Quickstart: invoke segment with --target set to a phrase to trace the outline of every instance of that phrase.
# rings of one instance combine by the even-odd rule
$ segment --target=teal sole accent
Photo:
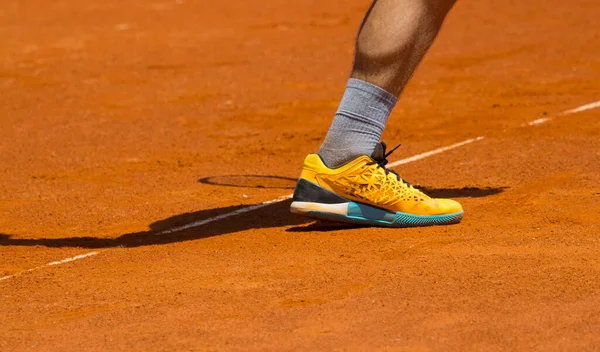
[[[463,216],[463,212],[450,214],[426,216],[420,215],[416,215],[398,212],[392,212],[355,202],[349,202],[347,215],[336,214],[318,211],[309,211],[305,215],[326,220],[356,224],[371,226],[398,227],[415,227],[422,226],[443,225],[459,223]]]

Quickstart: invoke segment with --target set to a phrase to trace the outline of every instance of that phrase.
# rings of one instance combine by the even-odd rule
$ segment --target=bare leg
[[[357,38],[355,62],[351,76],[373,84],[397,96],[399,95],[434,40],[448,12],[454,4],[456,0],[375,0],[371,8],[367,14]]]
[[[365,17],[357,38],[354,67],[343,98],[329,131],[318,153],[326,164],[331,167],[338,167],[360,155],[371,155],[380,139],[390,114],[396,103],[398,97],[435,38],[447,14],[454,4],[456,0],[375,0]]]

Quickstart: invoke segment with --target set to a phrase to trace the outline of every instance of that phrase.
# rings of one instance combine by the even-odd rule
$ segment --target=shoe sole
[[[397,227],[416,227],[438,225],[446,225],[459,223],[463,216],[464,212],[460,212],[449,214],[425,216],[398,212],[392,212],[361,203],[349,201],[345,203],[331,204],[297,201],[293,201],[290,208],[292,213],[319,219],[363,225],[374,226]]]

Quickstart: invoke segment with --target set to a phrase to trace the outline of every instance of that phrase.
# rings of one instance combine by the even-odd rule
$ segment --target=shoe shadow
[[[368,228],[369,226],[354,224],[339,223],[337,222],[321,220],[316,220],[305,226],[294,226],[289,228],[284,231],[294,233],[317,232],[331,232],[357,229]]]
[[[494,188],[490,187],[482,188],[473,187],[453,188],[435,188],[424,186],[415,185],[415,187],[422,191],[426,194],[434,198],[478,198],[490,196],[498,194],[502,192],[509,187],[500,187]]]
[[[218,220],[193,228],[176,232],[160,234],[161,232],[189,224],[209,219],[240,210],[248,207],[248,205],[227,207],[182,214],[152,223],[149,231],[127,233],[115,238],[85,237],[50,238],[22,239],[5,234],[0,234],[0,246],[35,246],[58,247],[100,248],[115,247],[135,247],[166,244],[196,240],[254,229],[269,228],[275,228],[293,225],[299,225],[313,222],[308,218],[302,217],[289,213],[290,199],[268,205],[256,210],[229,217],[223,220]]]

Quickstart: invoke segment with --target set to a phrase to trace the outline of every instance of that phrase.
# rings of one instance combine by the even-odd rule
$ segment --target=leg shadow
[[[58,247],[102,248],[113,247],[134,247],[165,244],[195,240],[253,229],[272,228],[305,224],[313,221],[308,218],[302,217],[289,213],[290,200],[271,204],[259,209],[212,222],[193,228],[177,232],[161,234],[161,232],[189,224],[209,219],[248,207],[247,205],[226,207],[182,214],[152,223],[149,231],[124,234],[116,238],[80,237],[58,238],[18,239],[6,234],[0,234],[0,246],[35,246]]]

